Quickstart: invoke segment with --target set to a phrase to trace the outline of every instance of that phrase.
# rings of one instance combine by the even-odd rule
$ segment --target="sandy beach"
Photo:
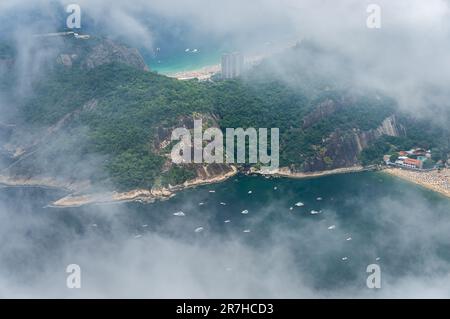
[[[217,65],[206,66],[202,68],[196,70],[184,71],[168,74],[167,75],[167,76],[182,80],[199,79],[197,80],[204,81],[210,79],[213,75],[220,72],[221,70],[221,65],[219,64],[215,64]]]
[[[210,79],[214,75],[221,72],[221,64],[215,64],[214,65],[210,65],[197,69],[177,72],[164,74],[167,76],[181,80],[186,80],[197,79],[203,81]],[[281,52],[286,49],[293,47],[296,43],[289,43],[286,45],[282,46],[276,50],[262,54],[255,54],[245,57],[245,67],[248,68],[252,67],[260,63],[264,59],[273,55],[273,54]]]
[[[407,170],[399,168],[388,168],[382,171],[388,174],[405,180],[416,184],[431,190],[439,193],[445,196],[450,197],[450,169],[444,169],[440,172],[436,170],[427,172],[423,172]]]
[[[206,179],[198,178],[188,181],[180,185],[148,190],[146,189],[137,189],[126,192],[111,192],[77,195],[71,194],[54,202],[51,206],[58,207],[77,207],[85,205],[137,201],[149,203],[159,200],[164,200],[175,196],[175,193],[193,187],[210,184],[219,183],[228,179],[237,174],[238,170],[235,166],[231,166],[231,171],[221,175]],[[398,168],[387,168],[381,172],[403,179],[444,195],[450,198],[450,169],[445,169],[440,172],[436,171],[424,172],[411,171]],[[307,173],[296,173],[292,172],[287,168],[282,168],[273,174],[266,174],[256,171],[252,171],[251,173],[259,174],[269,176],[302,179],[320,177],[338,174],[356,173],[365,171],[368,169],[359,165],[353,167],[341,168],[330,170]],[[0,183],[9,186],[25,186],[46,187],[63,188],[69,191],[75,191],[81,189],[80,185],[69,184],[63,185],[50,179],[29,180],[25,179],[13,179],[4,176],[0,176]]]
[[[299,172],[294,173],[288,168],[280,168],[277,173],[271,175],[278,177],[283,177],[300,179],[309,178],[319,177],[331,175],[351,173],[354,173],[366,171],[367,169],[362,166],[354,166],[352,167],[341,168],[330,170],[320,171],[307,173]]]

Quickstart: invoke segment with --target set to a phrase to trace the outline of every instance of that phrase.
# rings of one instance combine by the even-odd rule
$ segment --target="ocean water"
[[[100,205],[61,209],[49,208],[47,204],[63,195],[62,191],[39,188],[0,188],[1,217],[0,236],[0,281],[6,287],[0,293],[5,296],[120,297],[356,297],[417,297],[422,295],[440,297],[445,293],[438,287],[450,273],[450,201],[440,195],[380,173],[359,173],[300,180],[281,178],[269,178],[238,175],[221,184],[207,185],[182,191],[170,200],[151,204],[131,203]],[[79,263],[85,276],[84,288],[75,293],[65,289],[65,266],[70,263]],[[382,272],[382,289],[372,290],[366,287],[367,267],[370,263],[380,265]],[[294,206],[298,202],[304,203],[302,207]],[[416,290],[408,289],[410,283]]]
[[[152,71],[167,75],[179,72],[196,70],[208,66],[216,65],[221,63],[221,56],[225,53],[239,51],[247,58],[254,56],[269,55],[274,52],[278,52],[291,46],[296,42],[297,38],[291,34],[284,34],[286,35],[276,37],[268,35],[264,38],[254,38],[239,41],[231,38],[216,39],[208,38],[180,39],[180,37],[160,37],[153,45],[151,49],[141,48],[140,49],[145,61]]]
[[[179,72],[196,70],[208,66],[220,64],[222,52],[225,52],[221,49],[216,47],[200,47],[188,48],[190,47],[183,48],[179,47],[174,51],[165,52],[163,47],[151,52],[144,52],[143,56],[152,71],[155,71],[161,74],[168,75]],[[190,52],[186,52],[187,48]],[[192,50],[198,50],[195,52]]]

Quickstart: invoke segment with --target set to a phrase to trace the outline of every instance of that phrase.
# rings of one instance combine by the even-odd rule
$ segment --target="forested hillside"
[[[33,82],[33,95],[20,101],[12,121],[15,127],[8,141],[1,148],[11,159],[1,172],[17,176],[57,176],[61,178],[76,180],[88,179],[95,183],[120,189],[149,188],[161,185],[178,184],[197,175],[194,166],[173,166],[167,156],[167,145],[162,146],[173,128],[182,125],[189,127],[187,118],[208,118],[208,124],[223,128],[276,127],[280,129],[280,164],[299,171],[311,171],[350,166],[360,163],[368,164],[380,162],[383,152],[408,145],[416,145],[430,148],[442,146],[448,133],[441,130],[432,130],[421,122],[396,112],[395,101],[376,92],[349,88],[345,83],[340,83],[331,75],[316,74],[305,65],[294,68],[290,77],[283,78],[271,73],[269,60],[249,72],[245,78],[237,80],[205,82],[176,80],[148,71],[139,64],[140,59],[124,48],[121,56],[108,57],[106,63],[86,63],[86,57],[92,57],[91,46],[80,48],[72,43],[65,48],[64,54],[77,58],[75,63],[62,63],[61,55],[54,58],[55,64],[42,80]],[[289,57],[306,58],[312,49],[301,47],[287,53]],[[3,87],[13,86],[14,82],[2,78]],[[97,42],[105,49],[116,45]]]

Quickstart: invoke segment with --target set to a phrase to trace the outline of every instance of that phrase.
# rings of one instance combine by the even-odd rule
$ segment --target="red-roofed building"
[[[407,158],[403,161],[404,165],[409,167],[416,168],[422,168],[423,162],[421,161],[420,160]]]

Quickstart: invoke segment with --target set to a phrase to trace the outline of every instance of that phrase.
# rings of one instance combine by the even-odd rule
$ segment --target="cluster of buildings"
[[[244,57],[241,53],[237,52],[232,52],[234,53],[227,53],[222,55],[221,64],[221,68],[222,78],[225,79],[232,79],[238,77],[242,74],[244,67]]]
[[[432,155],[430,149],[429,151],[419,148],[416,149],[412,149],[408,151],[402,151],[398,152],[398,156],[394,162],[391,161],[392,155],[385,155],[384,160],[387,165],[393,165],[406,168],[415,169],[423,169],[425,161],[431,161]]]

